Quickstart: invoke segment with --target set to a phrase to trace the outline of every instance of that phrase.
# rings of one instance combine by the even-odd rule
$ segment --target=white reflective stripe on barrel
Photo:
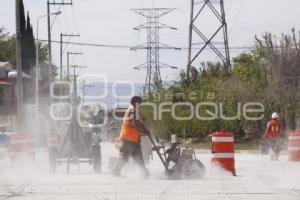
[[[234,153],[214,153],[212,154],[213,158],[234,158]]]
[[[53,144],[59,144],[59,140],[56,138],[52,138],[48,140],[48,143]]]
[[[212,137],[212,142],[234,142],[234,138],[232,137]]]
[[[27,150],[23,151],[17,151],[13,152],[13,155],[20,155],[29,154],[27,153],[35,154],[35,151],[33,150]]]
[[[17,144],[30,143],[34,143],[34,141],[32,140],[17,140],[13,139],[12,141],[11,139],[11,144]]]
[[[289,136],[289,140],[300,140],[300,136]]]
[[[59,144],[49,144],[48,147],[55,147],[59,146]]]
[[[298,147],[289,147],[288,150],[291,151],[300,151],[300,146]]]

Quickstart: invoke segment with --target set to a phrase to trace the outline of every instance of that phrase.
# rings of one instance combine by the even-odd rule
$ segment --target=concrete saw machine
[[[150,134],[148,135],[153,146],[153,151],[157,151],[156,152],[165,169],[166,175],[171,179],[202,179],[206,171],[204,166],[201,161],[196,158],[195,152],[193,148],[181,148],[180,143],[175,135],[171,135],[171,143],[168,141],[161,141],[155,136],[156,141],[155,143],[153,138]]]

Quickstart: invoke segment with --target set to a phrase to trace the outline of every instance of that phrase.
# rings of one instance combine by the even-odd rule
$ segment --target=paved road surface
[[[109,174],[107,167],[108,157],[118,155],[111,144],[103,144],[103,153],[105,154],[103,174],[98,175],[91,172],[91,167],[87,164],[81,164],[80,169],[76,166],[72,166],[72,171],[70,175],[65,174],[65,166],[59,166],[59,172],[55,175],[49,175],[47,172],[47,154],[41,150],[38,154],[36,164],[30,164],[20,163],[15,169],[10,168],[8,158],[0,159],[0,199],[27,200],[97,200],[154,200],[158,199],[165,200],[216,200],[223,199],[236,200],[300,200],[300,163],[291,163],[287,162],[287,156],[283,155],[278,162],[271,162],[268,156],[256,154],[242,153],[236,154],[236,165],[238,176],[234,177],[222,171],[214,171],[210,170],[209,153],[201,153],[198,155],[200,159],[206,166],[208,172],[203,180],[199,180],[193,181],[189,180],[167,180],[164,175],[162,166],[157,158],[147,166],[151,172],[151,176],[148,180],[144,180],[140,177],[137,169],[133,165],[128,166],[124,169],[130,177],[118,178]]]

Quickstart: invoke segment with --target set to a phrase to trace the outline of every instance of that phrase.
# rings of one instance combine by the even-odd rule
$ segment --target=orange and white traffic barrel
[[[234,153],[234,137],[233,133],[218,132],[211,134],[212,140],[212,155],[211,162],[213,166],[221,167],[223,169],[230,172],[235,176],[236,176],[235,164]]]
[[[60,139],[59,135],[55,134],[50,134],[50,136],[48,138],[48,147],[58,147],[60,144]]]
[[[289,148],[288,146],[289,155],[288,157],[289,161],[298,162],[300,162],[300,131],[291,131],[289,134]]]
[[[27,156],[31,159],[34,160],[35,158],[34,144],[34,140],[30,135],[21,133],[13,133],[10,138],[10,147],[11,157],[13,160],[19,157],[20,156]]]

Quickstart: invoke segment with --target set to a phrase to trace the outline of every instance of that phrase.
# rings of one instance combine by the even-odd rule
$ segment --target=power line
[[[78,29],[77,25],[76,24],[77,20],[76,19],[77,14],[76,16],[75,12],[76,8],[75,10],[73,5],[72,8],[72,15],[73,27],[75,31],[75,32],[79,32]],[[82,57],[85,64],[86,67],[87,65],[86,59],[84,54]],[[81,43],[81,41],[80,37],[75,38],[77,39],[77,42]],[[81,46],[79,46],[79,51],[82,52],[83,52],[83,50]],[[77,45],[73,45],[75,49],[76,46]]]
[[[92,43],[74,42],[63,42],[63,44],[69,44],[81,46],[99,47],[102,48],[114,48],[130,50],[135,45],[118,45],[102,44]],[[228,48],[231,50],[250,50],[255,48],[255,45],[251,45],[253,46],[232,46]],[[178,47],[178,49],[183,50],[189,50],[189,48],[187,47]],[[60,41],[55,40],[51,40],[51,44],[52,43],[60,44]],[[273,46],[274,49],[278,49],[283,48],[280,46]],[[42,42],[46,42],[49,40],[42,39],[38,40]],[[198,50],[201,48],[193,47],[192,50]],[[223,47],[218,47],[219,50],[225,50],[225,48]],[[266,48],[268,47],[261,46],[259,47]],[[300,45],[300,43],[297,44]],[[173,50],[172,48],[171,50]]]
[[[62,42],[65,44],[69,44],[81,46],[86,46],[101,47],[117,48],[124,48],[128,49],[132,48],[133,44],[132,46],[126,45],[112,45],[102,44],[90,43],[74,42]],[[60,43],[59,41],[55,40],[51,40],[52,43]],[[39,40],[43,42],[48,41],[46,40],[40,39],[42,40]]]
[[[233,28],[238,20],[239,17],[241,13],[246,2],[246,0],[242,0],[244,1],[242,2],[240,7],[235,17],[234,18],[234,19],[229,32],[230,34],[232,32]]]
[[[82,46],[98,47],[107,48],[113,48],[126,49],[130,49],[135,45],[117,45],[93,43],[75,42],[65,42],[64,40],[63,44],[68,44]],[[233,47],[229,47],[229,49],[238,50],[248,50],[254,48],[254,46],[231,46]],[[178,47],[179,49],[183,50],[187,50],[190,48],[186,47]],[[59,44],[60,42],[61,41],[53,40],[50,42]],[[48,40],[42,39],[38,40],[40,41],[45,42]],[[200,47],[198,48],[194,47],[191,49],[200,49]],[[218,49],[222,49],[220,46]],[[278,47],[275,48],[279,48],[279,45]],[[225,49],[224,47],[223,49]]]
[[[61,81],[63,76],[62,72],[63,60],[63,55],[64,51],[67,47],[68,45],[65,46],[65,49],[63,49],[63,38],[65,37],[69,37],[69,40],[67,41],[70,41],[70,38],[75,37],[80,37],[80,35],[78,34],[65,34],[61,33],[60,36],[60,79]]]
[[[50,27],[51,30],[53,26],[56,19],[58,15],[56,15],[55,14],[54,19],[52,22],[52,23]],[[60,12],[62,10],[60,10],[62,5],[59,5],[59,6],[56,12]]]

